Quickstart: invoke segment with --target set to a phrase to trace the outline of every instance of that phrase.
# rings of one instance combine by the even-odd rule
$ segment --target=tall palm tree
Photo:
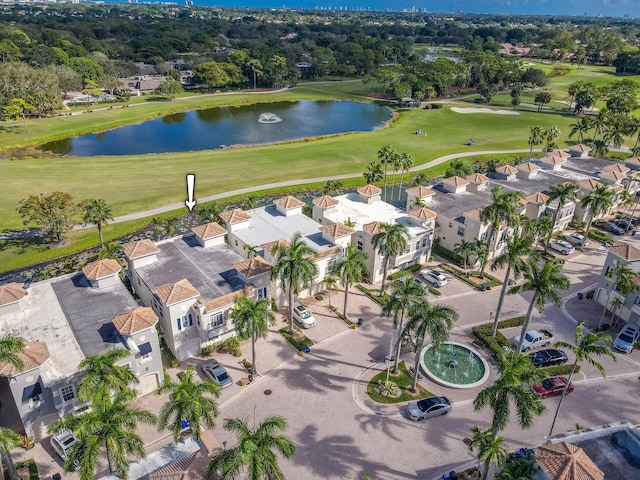
[[[577,196],[580,186],[575,182],[563,182],[561,183],[555,184],[550,187],[548,193],[549,199],[549,203],[555,200],[559,202],[553,217],[553,228],[556,228],[557,220],[560,212],[568,201],[577,202]]]
[[[197,208],[197,212],[202,221],[209,223],[212,222],[220,222],[221,219],[219,215],[222,213],[223,209],[217,202],[213,201],[205,204],[200,204]]]
[[[251,337],[252,341],[252,374],[256,374],[256,343],[259,338],[265,339],[267,337],[268,327],[274,323],[275,317],[271,309],[271,302],[269,298],[254,299],[246,296],[240,296],[236,301],[231,311],[231,316],[234,327],[240,337]]]
[[[106,452],[110,473],[114,473],[126,480],[128,475],[130,456],[145,458],[146,454],[143,441],[136,433],[136,429],[139,423],[153,425],[157,422],[155,416],[150,412],[132,407],[128,404],[135,396],[134,392],[117,393],[113,399],[106,397],[92,403],[89,411],[79,414],[73,414],[56,421],[49,427],[49,431],[55,434],[67,430],[72,431],[79,440],[68,452],[68,457],[64,464],[64,470],[70,472],[76,469],[75,464],[79,465],[79,472],[80,480],[93,480],[96,471],[98,460],[103,450]]]
[[[607,271],[605,275],[606,279],[610,280],[607,290],[607,298],[600,320],[601,325],[611,300],[611,296],[614,288],[624,296],[626,296],[636,291],[637,287],[634,281],[636,275],[634,271],[631,267],[631,262],[626,261],[616,260],[614,266]]]
[[[340,190],[343,185],[341,181],[337,180],[327,180],[322,190],[322,194],[331,196],[336,195],[340,192]]]
[[[491,429],[482,432],[477,426],[471,428],[473,435],[468,447],[470,451],[477,450],[478,461],[483,463],[485,467],[481,479],[486,480],[491,464],[500,465],[507,459],[508,451],[501,445],[505,442],[505,437],[498,437],[494,435]]]
[[[468,276],[467,264],[468,264],[470,257],[474,255],[475,251],[475,247],[473,242],[470,242],[463,240],[454,247],[454,253],[463,259],[463,263],[465,276]]]
[[[571,129],[569,133],[568,138],[570,138],[577,133],[578,135],[578,141],[582,143],[585,134],[589,132],[593,127],[593,123],[591,117],[587,116],[579,116],[575,123],[570,125]]]
[[[111,258],[110,259],[117,259],[118,253],[124,250],[123,249],[122,245],[116,242],[111,241],[104,244],[98,255],[99,260]]]
[[[517,352],[509,352],[497,357],[497,365],[499,375],[495,382],[478,393],[474,401],[474,409],[477,411],[489,406],[493,412],[491,431],[494,436],[505,429],[511,418],[511,405],[515,406],[518,423],[523,429],[530,428],[533,424],[534,416],[543,414],[547,409],[537,394],[530,387],[544,379],[544,372],[534,366],[528,356]]]
[[[542,241],[544,253],[547,254],[549,242],[553,235],[554,230],[553,221],[550,217],[546,216],[542,216],[536,220],[535,228],[538,240],[538,242]]]
[[[479,262],[481,270],[481,277],[484,277],[484,270],[488,261],[488,256],[489,252],[488,247],[486,242],[480,239],[476,239],[472,244],[472,248],[475,259],[474,264]]]
[[[589,208],[590,213],[585,234],[585,239],[587,238],[594,218],[603,214],[609,210],[613,205],[612,193],[608,186],[604,185],[598,186],[588,195],[581,200],[581,206],[584,208]]]
[[[381,315],[385,317],[393,317],[393,328],[397,328],[398,336],[395,347],[395,361],[393,369],[393,373],[397,373],[404,330],[404,323],[405,315],[411,316],[414,312],[415,308],[424,300],[424,290],[415,280],[414,276],[407,276],[402,279],[397,280],[390,284],[390,288],[389,297],[382,309]]]
[[[397,199],[400,200],[401,192],[403,185],[403,178],[405,173],[408,173],[414,164],[414,160],[413,156],[407,153],[402,153],[400,157],[400,165],[401,173],[398,191],[398,195]]]
[[[283,244],[279,244],[274,247],[272,254],[275,258],[275,262],[272,271],[272,276],[278,279],[282,283],[283,287],[288,293],[289,325],[289,333],[293,335],[293,312],[295,296],[299,293],[301,289],[309,286],[318,274],[318,268],[312,259],[316,254],[314,250],[305,243],[300,232],[296,232],[293,237],[290,245]]]
[[[99,237],[101,246],[104,246],[104,242],[102,230],[103,225],[113,218],[110,205],[106,203],[106,201],[102,199],[96,199],[94,198],[87,201],[82,204],[82,216],[84,224],[95,224],[98,230]]]
[[[608,124],[610,115],[609,111],[605,107],[599,111],[597,116],[592,119],[592,123],[594,128],[594,141],[597,140],[598,133],[605,132]]]
[[[424,346],[425,336],[429,336],[434,347],[437,348],[441,345],[448,339],[449,333],[458,317],[457,311],[452,307],[437,304],[431,305],[425,298],[422,302],[414,307],[412,314],[406,325],[402,336],[413,333],[415,340],[415,356],[413,380],[411,389],[412,393],[416,391],[421,353]]]
[[[207,428],[213,428],[215,418],[218,414],[218,406],[215,399],[219,397],[220,391],[220,386],[212,380],[208,379],[198,381],[194,366],[190,365],[187,370],[178,374],[178,381],[165,381],[156,391],[157,396],[169,392],[169,398],[162,408],[158,418],[158,428],[160,432],[168,427],[172,431],[174,442],[177,442],[184,427],[184,421],[188,422],[194,437],[199,440],[203,431],[202,424]]]
[[[515,279],[519,278],[522,273],[526,270],[527,264],[525,259],[534,257],[535,252],[533,248],[533,238],[515,236],[507,239],[507,247],[506,251],[495,259],[491,267],[492,270],[507,267],[496,311],[491,335],[496,337],[499,319],[512,271]]]
[[[381,148],[377,153],[377,157],[381,164],[382,169],[384,177],[384,191],[386,197],[387,172],[387,168],[388,164],[393,162],[393,161],[398,155],[397,151],[390,145],[386,145]]]
[[[421,185],[428,180],[428,175],[424,172],[419,172],[414,178],[412,182],[413,186],[417,186]]]
[[[8,334],[0,337],[0,363],[8,363],[13,366],[20,369],[23,367],[23,363],[19,355],[25,348],[25,341],[20,337]]]
[[[18,447],[20,444],[20,436],[11,430],[4,427],[0,427],[0,471],[4,471],[3,466],[3,460],[8,456],[7,452],[12,449]],[[11,472],[10,466],[11,460],[10,456],[7,460],[8,471]]]
[[[407,247],[408,232],[405,225],[398,223],[385,223],[379,226],[379,231],[373,236],[372,241],[374,247],[380,254],[384,256],[383,265],[383,278],[380,292],[380,296],[383,296],[386,281],[390,258],[398,255],[405,251]]]
[[[327,275],[324,280],[325,287],[329,292],[329,304],[331,307],[331,296],[332,298],[331,292],[336,289],[338,284],[338,280],[335,276],[331,275]]]
[[[616,115],[611,117],[603,136],[603,140],[608,144],[613,145],[614,148],[620,148],[624,143],[624,139],[628,131],[628,124],[626,115]]]
[[[390,160],[390,165],[392,168],[392,179],[390,188],[391,192],[391,197],[393,200],[393,194],[395,183],[395,175],[397,171],[401,170],[402,162],[401,155],[399,154],[394,155]]]
[[[249,480],[284,480],[284,475],[280,469],[276,453],[287,459],[292,457],[296,450],[296,445],[292,440],[282,433],[287,427],[287,421],[281,416],[269,416],[256,426],[252,429],[247,425],[247,421],[239,418],[227,418],[224,422],[224,429],[235,433],[237,437],[237,445],[231,449],[225,450],[211,460],[207,472],[210,474],[214,472],[220,472],[218,478],[222,480],[232,480],[236,478],[241,470],[246,470]]]
[[[562,272],[562,265],[553,261],[547,262],[541,269],[536,258],[529,258],[528,262],[528,266],[523,273],[524,281],[509,290],[508,294],[517,294],[525,292],[532,292],[533,296],[529,305],[521,331],[519,343],[516,352],[521,352],[524,340],[531,318],[534,306],[538,306],[538,312],[543,314],[547,301],[552,301],[558,308],[562,303],[562,298],[557,291],[569,289],[570,281]]]
[[[544,139],[543,134],[543,127],[539,126],[534,126],[530,128],[530,133],[528,143],[530,147],[530,154],[529,159],[532,160],[532,155],[533,147],[542,144]]]
[[[128,368],[124,366],[116,365],[117,362],[129,356],[129,351],[119,348],[117,349],[112,349],[101,355],[89,356],[82,360],[78,366],[79,370],[84,371],[84,376],[80,384],[78,391],[78,398],[83,401],[87,401],[97,397],[107,398],[114,394],[125,393],[131,391],[131,386],[139,383],[138,377]]]
[[[623,306],[624,306],[624,302],[620,297],[616,297],[611,301],[610,306],[614,315],[612,319],[612,327],[616,326],[620,317],[620,312]]]
[[[260,247],[255,245],[245,244],[244,243],[243,249],[247,251],[247,258],[249,259],[253,258],[257,256],[260,249]]]
[[[563,341],[556,342],[555,346],[569,350],[575,355],[575,359],[572,368],[556,410],[549,432],[548,439],[552,436],[556,420],[559,413],[569,385],[578,366],[586,361],[593,366],[599,371],[603,378],[606,378],[606,373],[603,366],[596,359],[596,357],[607,355],[615,361],[616,357],[611,351],[611,345],[612,341],[610,335],[599,335],[589,332],[585,334],[585,321],[580,321],[575,328],[575,343],[571,343]]]
[[[554,149],[558,147],[556,141],[559,137],[561,133],[558,127],[554,125],[554,126],[547,128],[543,130],[543,139],[545,143],[546,141],[544,148],[543,146],[543,151],[545,154]]]
[[[367,184],[373,184],[379,181],[383,178],[383,172],[382,168],[380,164],[376,162],[372,162],[367,166],[367,171],[363,173],[363,177],[364,177]]]
[[[349,244],[344,255],[343,259],[335,264],[332,269],[332,273],[338,277],[344,286],[345,292],[344,298],[343,313],[344,317],[347,318],[347,309],[349,289],[352,282],[361,282],[364,275],[368,273],[366,262],[368,255],[364,252],[357,249],[354,244]]]

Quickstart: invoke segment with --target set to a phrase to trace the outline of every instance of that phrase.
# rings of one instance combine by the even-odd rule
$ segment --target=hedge
[[[443,294],[439,290],[433,287],[428,287],[428,291],[434,295],[436,296],[440,296]]]
[[[472,332],[482,345],[486,346],[495,356],[497,356],[505,352],[505,348],[510,348],[510,341],[498,330],[495,337],[490,336],[493,326],[492,322],[472,327]],[[503,328],[507,328],[521,326],[524,324],[525,316],[516,317],[504,320],[498,322],[498,329]]]
[[[302,333],[298,327],[294,326],[294,330],[298,333],[302,334],[304,336],[304,340],[298,342],[293,336],[288,333],[289,327],[282,327],[279,331],[288,342],[291,345],[298,351],[300,351],[305,347],[309,347],[313,346],[313,341],[307,337]]]
[[[393,273],[393,274],[388,275],[387,279],[390,280],[396,280],[405,276],[410,275],[418,271],[422,268],[422,264],[415,264],[406,268]]]
[[[384,306],[388,300],[388,296],[385,292],[381,297],[373,293],[375,292],[379,292],[379,290],[372,290],[360,284],[355,287],[362,292],[375,302],[384,307]]]
[[[492,287],[497,287],[502,285],[502,281],[486,273],[484,279],[478,276],[477,272],[472,272],[468,277],[463,270],[455,266],[443,263],[438,266],[447,271],[466,283],[475,288],[482,289],[484,285],[488,284]]]
[[[555,376],[570,375],[574,365],[560,365],[558,366],[546,367],[539,369],[542,371],[549,377]],[[578,373],[580,370],[580,365],[577,365],[575,373]]]
[[[597,241],[602,242],[611,242],[612,240],[611,236],[605,233],[598,231],[599,230],[590,229],[588,236],[590,238]]]

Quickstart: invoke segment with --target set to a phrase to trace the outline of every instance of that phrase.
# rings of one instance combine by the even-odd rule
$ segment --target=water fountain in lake
[[[421,367],[426,372],[430,379],[444,386],[455,388],[472,388],[480,385],[487,380],[489,373],[489,367],[486,361],[473,349],[457,342],[448,342],[435,349],[433,345],[426,346],[421,353]]]
[[[282,119],[275,114],[270,112],[263,112],[265,113],[261,113],[258,119],[258,122],[262,123],[267,124],[277,123],[282,121]]]

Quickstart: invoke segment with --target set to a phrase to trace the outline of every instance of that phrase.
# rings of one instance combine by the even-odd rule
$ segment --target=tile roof
[[[546,203],[548,202],[550,198],[549,196],[545,194],[540,192],[536,192],[528,195],[523,198],[530,203],[535,203],[539,204]]]
[[[0,363],[0,376],[14,376],[14,375],[32,370],[44,364],[50,357],[50,355],[46,343],[41,341],[33,341],[26,343],[24,350],[17,354],[18,358],[23,362],[23,368],[17,368],[9,363],[8,362]]]
[[[625,163],[630,163],[628,164],[636,165],[640,166],[640,157],[636,156],[637,157],[632,157],[625,159]]]
[[[486,175],[479,173],[475,173],[465,177],[466,180],[472,183],[485,183],[489,181],[490,180]]]
[[[96,280],[117,274],[121,269],[121,267],[117,260],[113,259],[104,259],[90,263],[81,269],[87,279]]]
[[[215,222],[211,222],[206,224],[196,226],[191,229],[196,235],[205,240],[217,237],[226,234],[227,230]]]
[[[253,290],[249,287],[247,287],[241,290],[238,290],[203,303],[207,312],[210,312],[225,306],[233,304],[239,296],[245,296],[252,297],[254,294]]]
[[[480,221],[480,216],[482,209],[477,208],[477,209],[470,210],[463,213],[463,216],[472,219],[479,221]]]
[[[259,275],[268,271],[271,269],[271,265],[265,260],[261,256],[256,256],[256,257],[240,262],[234,264],[234,268],[244,275],[245,278],[251,278],[257,275]]]
[[[133,259],[159,252],[159,250],[152,241],[148,239],[143,239],[145,240],[136,241],[125,244],[123,247],[125,254],[129,259]]]
[[[407,195],[413,196],[421,198],[427,196],[435,195],[435,191],[429,188],[420,185],[413,187],[406,190]]]
[[[168,464],[156,471],[148,475],[149,480],[196,480],[205,478],[205,470],[209,461],[201,450],[197,450],[184,457]],[[204,465],[198,465],[202,463]]]
[[[315,205],[322,208],[326,208],[337,205],[339,201],[332,197],[328,195],[324,195],[324,196],[314,198],[312,201],[314,205]]]
[[[640,249],[626,243],[620,243],[613,246],[608,247],[609,251],[622,258],[628,261],[640,260]]]
[[[566,159],[553,155],[547,155],[541,159],[541,162],[549,164],[556,165],[566,163]]]
[[[585,153],[589,152],[593,149],[592,148],[586,145],[582,144],[578,144],[570,147],[570,150],[575,151],[577,151]]]
[[[442,182],[443,183],[451,185],[458,187],[467,185],[471,182],[461,177],[457,176],[452,176],[454,177],[448,177],[443,179]]]
[[[554,480],[604,480],[604,474],[592,461],[582,448],[565,442],[550,444],[541,446],[536,449],[535,458],[537,462],[548,477]]]
[[[521,198],[517,200],[517,207],[524,207],[530,203],[526,198]]]
[[[286,196],[274,200],[273,203],[278,206],[286,210],[298,207],[304,206],[305,204],[304,202],[292,196]]]
[[[628,173],[630,170],[630,168],[626,167],[623,165],[619,163],[614,163],[603,168],[604,171],[613,171],[618,172],[624,174]]]
[[[433,211],[425,207],[421,207],[419,208],[413,209],[409,211],[409,215],[420,220],[429,220],[434,218],[438,215]]]
[[[319,252],[313,257],[313,260],[316,260],[328,257],[329,256],[333,255],[341,251],[341,247],[337,245],[333,245],[335,246],[330,247]]]
[[[604,186],[603,185],[603,184],[595,180],[591,179],[584,179],[577,182],[578,184],[581,188],[585,188],[590,190],[594,190],[598,187]]]
[[[219,216],[228,223],[232,224],[248,220],[252,218],[249,214],[241,209],[237,208],[235,209],[221,212]]]
[[[554,149],[547,153],[549,154],[547,155],[559,157],[563,159],[570,158],[571,154],[563,150],[559,149]]]
[[[357,188],[357,192],[363,195],[370,196],[377,195],[382,193],[382,189],[374,185],[370,184]]]
[[[18,301],[27,295],[27,290],[24,289],[22,284],[18,283],[10,283],[5,285],[0,286],[0,306],[9,304],[14,303]]]
[[[260,245],[266,252],[273,253],[273,251],[274,247],[279,246],[289,247],[291,245],[289,241],[283,238],[278,240],[270,242]]]
[[[518,169],[514,167],[511,165],[505,165],[496,168],[495,171],[499,173],[507,175],[511,175],[517,173]]]
[[[163,302],[166,305],[171,305],[199,295],[198,291],[187,279],[183,279],[178,282],[157,287],[154,291]]]
[[[620,172],[616,171],[604,171],[600,173],[599,177],[601,178],[618,181],[626,177],[626,175]]]
[[[355,230],[339,222],[338,223],[330,224],[319,228],[319,230],[329,235],[334,238],[339,238],[354,233]]]
[[[377,221],[375,221],[370,223],[363,225],[363,230],[373,235],[374,235],[379,232],[380,226],[384,223]]]
[[[613,193],[618,193],[626,189],[625,188],[623,185],[613,185],[615,186],[611,186],[610,189]]]
[[[134,310],[117,314],[113,321],[114,326],[120,334],[130,335],[154,326],[158,322],[158,317],[150,307],[139,307]]]
[[[531,172],[536,171],[541,169],[542,168],[537,165],[536,165],[531,162],[525,162],[527,163],[522,163],[515,166],[519,170],[527,172]]]

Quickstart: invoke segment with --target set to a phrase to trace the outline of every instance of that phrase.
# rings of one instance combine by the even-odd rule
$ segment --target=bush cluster
[[[601,242],[610,242],[612,241],[611,237],[607,234],[599,231],[597,230],[591,229],[589,232],[588,237],[594,240]]]
[[[498,330],[496,336],[492,338],[491,334],[493,323],[486,323],[472,328],[472,331],[476,338],[496,356],[503,354],[505,349],[510,347],[510,341]],[[519,316],[498,322],[498,329],[503,328],[522,326],[526,316]]]
[[[206,357],[210,356],[214,353],[227,353],[237,357],[241,356],[242,354],[240,347],[240,337],[234,336],[223,341],[206,346],[201,349],[201,356]]]
[[[420,270],[422,265],[418,264],[414,264],[406,268],[393,273],[387,276],[388,280],[396,280],[408,275],[410,275]]]

